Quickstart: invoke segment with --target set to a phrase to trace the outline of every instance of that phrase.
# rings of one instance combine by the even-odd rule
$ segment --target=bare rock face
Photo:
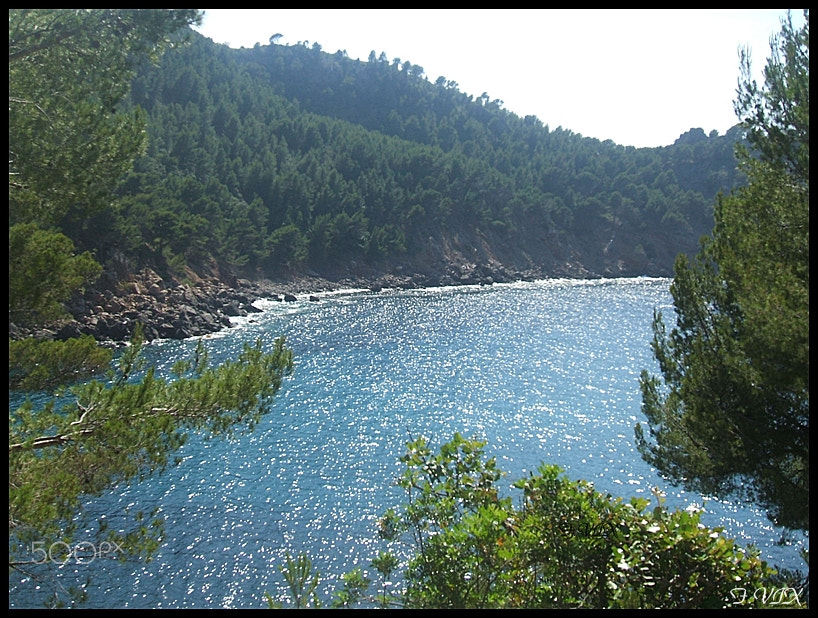
[[[552,277],[591,278],[639,276],[671,276],[674,256],[669,248],[678,246],[678,239],[659,239],[647,248],[641,247],[625,226],[614,226],[603,234],[589,235],[569,241],[549,238],[530,238],[523,246],[511,246],[476,233],[461,232],[453,236],[430,235],[421,249],[414,254],[376,263],[354,260],[313,265],[314,270],[290,272],[277,281],[240,279],[213,266],[201,275],[189,270],[184,281],[163,277],[147,268],[138,273],[129,272],[124,268],[104,274],[96,289],[74,298],[68,307],[72,319],[66,323],[33,332],[10,325],[10,338],[32,337],[60,339],[89,335],[101,342],[127,342],[140,324],[147,341],[158,339],[181,339],[213,333],[232,326],[231,319],[259,311],[252,303],[261,298],[290,302],[306,299],[316,300],[315,292],[348,288],[368,289],[376,292],[385,288],[411,289],[458,285],[482,285]]]
[[[230,288],[216,280],[200,280],[195,283],[168,283],[150,271],[144,271],[102,292],[93,290],[73,300],[68,309],[73,319],[59,325],[33,333],[10,327],[10,336],[33,336],[63,340],[88,334],[101,342],[127,342],[132,336],[137,326],[141,324],[146,342],[156,339],[181,339],[213,333],[232,326],[231,317],[242,316],[261,311],[252,304],[259,296],[252,297],[240,290]]]

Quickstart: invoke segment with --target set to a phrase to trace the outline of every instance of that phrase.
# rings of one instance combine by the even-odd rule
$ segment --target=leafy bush
[[[401,461],[407,466],[397,484],[406,491],[407,501],[400,510],[390,509],[380,520],[380,535],[394,550],[409,549],[402,576],[390,582],[399,562],[395,554],[382,551],[372,565],[382,576],[383,586],[370,600],[381,607],[428,608],[696,608],[759,607],[776,604],[770,591],[778,591],[777,603],[801,604],[798,592],[761,559],[755,549],[741,549],[718,528],[709,529],[701,523],[701,509],[668,510],[660,493],[655,492],[657,504],[639,497],[627,501],[597,492],[589,482],[570,480],[557,465],[541,465],[537,471],[512,485],[523,494],[515,508],[513,496],[501,497],[497,483],[503,475],[493,458],[484,457],[485,442],[466,439],[457,434],[435,454],[424,437],[410,442]],[[359,571],[345,581],[345,589],[336,593],[337,607],[367,600],[368,580]],[[389,592],[397,582],[402,589]]]

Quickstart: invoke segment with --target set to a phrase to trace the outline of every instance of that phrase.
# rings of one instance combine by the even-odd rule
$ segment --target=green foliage
[[[734,107],[743,127],[749,130],[748,141],[766,164],[776,166],[785,176],[802,181],[806,180],[808,185],[809,169],[809,9],[803,9],[804,26],[797,31],[793,26],[791,15],[782,21],[780,33],[774,37],[771,43],[771,54],[764,69],[764,85],[760,88],[752,78],[749,50],[742,50],[741,61],[742,79]]]
[[[119,107],[129,88],[135,69],[146,57],[156,58],[169,43],[172,35],[198,19],[198,11],[190,9],[10,9],[9,14],[9,224],[36,222],[44,226],[55,224],[70,211],[85,213],[109,206],[111,192],[138,152],[144,147],[143,118],[138,109],[123,114]]]
[[[292,371],[292,355],[279,338],[267,352],[261,342],[245,346],[237,359],[209,369],[206,350],[201,342],[192,360],[176,365],[172,381],[157,378],[153,369],[142,368],[140,329],[119,357],[118,368],[105,379],[88,380],[110,362],[111,352],[99,349],[90,338],[61,342],[9,341],[9,567],[42,588],[52,606],[83,599],[82,586],[64,591],[51,576],[51,571],[81,547],[123,560],[132,557],[148,559],[158,546],[163,531],[157,510],[126,513],[127,521],[115,527],[102,518],[95,527],[95,537],[74,544],[74,534],[86,524],[85,504],[117,484],[133,482],[167,466],[191,431],[227,436],[240,429],[251,429],[268,410],[285,377]],[[122,239],[121,230],[130,235],[140,226],[114,218],[112,191],[145,145],[144,116],[140,110],[120,107],[137,66],[181,40],[178,34],[200,18],[198,9],[9,9],[9,323],[33,327],[64,316],[63,304],[74,292],[95,279],[102,270],[88,251],[75,255],[75,242],[93,240],[94,248]],[[167,239],[172,236],[188,250],[199,249],[205,217],[179,209],[175,193],[146,217],[161,252],[167,244],[170,262],[181,248]],[[122,247],[140,246],[131,236]]]
[[[320,580],[320,573],[313,571],[311,559],[304,554],[300,554],[294,561],[287,551],[286,558],[286,566],[279,566],[279,571],[283,574],[288,584],[293,605],[293,609],[307,609],[311,603],[314,608],[321,608],[321,602],[315,591]],[[268,607],[273,608],[282,608],[268,593]]]
[[[92,336],[85,336],[80,338],[59,342],[29,338],[16,341],[9,340],[9,390],[30,391],[50,391],[62,385],[80,381],[104,372],[112,358],[112,351],[98,346]]]
[[[294,266],[303,262],[307,256],[307,249],[303,236],[298,228],[294,225],[290,224],[276,229],[270,236],[268,243],[269,258],[271,262],[271,270],[275,270],[276,265],[282,264],[288,267]]]
[[[90,218],[108,208],[113,200],[113,190],[145,146],[144,115],[140,109],[123,110],[121,105],[137,67],[147,59],[155,59],[183,29],[200,18],[196,9],[9,9],[9,298],[10,322],[28,326],[63,316],[62,305],[76,289],[96,279],[101,271],[90,252],[72,255]],[[97,242],[91,249],[96,249],[104,236],[98,228],[93,229]]]
[[[9,321],[20,326],[31,326],[67,317],[63,303],[69,299],[74,291],[96,280],[102,269],[88,252],[75,256],[73,242],[63,234],[40,229],[34,224],[21,224],[9,227]]]
[[[245,344],[239,357],[215,367],[208,367],[207,351],[200,341],[193,358],[174,367],[174,380],[159,379],[152,368],[142,370],[141,341],[138,331],[133,342],[122,354],[107,380],[75,384],[53,397],[29,398],[9,413],[9,567],[36,576],[49,566],[40,564],[30,555],[33,544],[48,547],[57,542],[69,547],[87,502],[117,484],[138,480],[173,463],[172,456],[192,432],[203,432],[208,436],[229,435],[238,430],[251,430],[272,405],[273,398],[292,369],[292,354],[279,338],[268,352],[260,340],[253,345]],[[132,529],[109,530],[100,526],[96,547],[103,541],[116,544],[119,559],[129,556],[149,557],[161,537],[161,521],[137,512]]]
[[[271,277],[303,269],[337,269],[353,260],[363,265],[401,264],[423,268],[457,237],[501,255],[507,263],[530,263],[547,271],[580,234],[590,260],[615,236],[608,260],[620,259],[637,275],[654,268],[669,271],[676,252],[695,253],[698,237],[712,227],[712,197],[739,184],[732,151],[739,133],[707,137],[701,130],[667,148],[636,150],[551,129],[532,117],[519,119],[485,96],[474,100],[445,79],[431,84],[412,63],[360,62],[301,45],[256,46],[253,50],[232,50],[195,35],[155,66],[141,61],[143,51],[152,57],[181,41],[179,26],[196,18],[191,10],[11,10],[10,21],[10,224],[34,221],[44,229],[54,227],[106,265],[114,249],[135,269],[146,265],[166,274],[217,263],[223,271],[250,277]],[[627,249],[638,244],[664,248],[646,260]]]
[[[642,456],[666,476],[690,489],[722,497],[738,496],[764,507],[773,523],[791,529],[809,531],[809,38],[809,15],[802,30],[794,32],[791,22],[784,22],[781,35],[774,39],[763,90],[746,80],[736,103],[755,153],[740,149],[739,156],[750,183],[728,196],[719,196],[712,235],[703,240],[700,252],[692,261],[680,255],[672,288],[677,325],[669,330],[660,314],[655,315],[653,347],[662,380],[643,371],[641,383],[648,431],[637,425],[637,438]]]
[[[399,565],[399,560],[393,553],[381,551],[378,556],[373,559],[370,565],[381,575],[382,580],[380,593],[376,596],[379,607],[385,609],[399,602],[399,599],[396,594],[390,592],[391,587],[393,582],[391,581],[392,575]],[[364,580],[367,585],[369,580]]]
[[[364,576],[361,567],[342,575],[343,588],[335,592],[332,607],[336,609],[346,608],[350,608],[355,606],[362,601],[371,581]]]
[[[597,492],[589,482],[569,480],[558,466],[546,465],[511,485],[521,493],[518,505],[496,485],[503,474],[484,453],[485,443],[456,436],[433,453],[425,437],[410,441],[402,459],[405,469],[397,484],[405,490],[407,499],[400,509],[389,509],[380,521],[380,537],[409,558],[402,565],[401,590],[383,587],[381,593],[367,597],[368,582],[359,569],[349,574],[343,590],[335,594],[339,606],[348,607],[357,602],[417,609],[461,608],[466,609],[628,609],[762,607],[769,601],[752,593],[761,589],[793,590],[791,581],[781,578],[751,549],[741,549],[718,528],[708,529],[701,522],[702,509],[669,510],[658,492],[655,504],[635,497],[627,501]],[[371,563],[388,583],[400,563],[392,551],[380,553]]]
[[[730,602],[729,591],[739,583],[746,586],[757,585],[769,572],[754,553],[741,551],[718,531],[699,527],[699,514],[685,511],[670,512],[660,503],[651,510],[647,500],[633,499],[628,503],[596,492],[588,482],[568,480],[557,466],[542,465],[536,473],[513,484],[524,493],[521,507],[514,509],[511,498],[499,498],[495,482],[500,477],[493,458],[484,461],[482,454],[484,443],[456,437],[441,447],[439,456],[431,453],[424,439],[408,444],[407,470],[399,484],[407,490],[409,499],[403,521],[412,534],[416,550],[407,567],[405,599],[408,607],[517,608],[655,608],[722,607]]]
[[[147,112],[149,144],[135,171],[118,189],[125,204],[113,226],[127,236],[114,242],[151,249],[148,259],[161,262],[164,248],[175,242],[197,247],[196,255],[183,256],[193,266],[210,258],[248,276],[273,276],[309,266],[319,271],[351,262],[375,264],[398,260],[407,265],[416,256],[434,252],[441,236],[476,235],[491,246],[516,247],[521,256],[550,265],[555,249],[543,237],[562,243],[577,233],[610,239],[613,228],[624,243],[669,247],[653,259],[669,270],[678,251],[695,252],[698,237],[712,228],[712,201],[718,189],[730,189],[742,180],[735,170],[733,147],[740,134],[706,137],[665,148],[637,150],[586,138],[509,114],[497,104],[471,98],[445,82],[431,84],[414,68],[377,61],[363,63],[301,45],[274,45],[235,51],[194,35],[190,46],[164,57],[160,67],[144,67],[134,79],[131,100]],[[163,226],[150,225],[149,210],[172,205],[173,219]],[[179,222],[184,223],[185,242],[179,241]]]

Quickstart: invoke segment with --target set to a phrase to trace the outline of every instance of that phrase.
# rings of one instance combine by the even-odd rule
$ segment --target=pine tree
[[[65,341],[9,340],[9,569],[51,594],[48,602],[57,606],[82,596],[65,595],[50,571],[80,550],[112,558],[149,557],[161,539],[161,520],[138,510],[132,522],[111,530],[101,520],[93,538],[73,536],[84,522],[84,505],[117,484],[136,481],[174,462],[173,455],[192,430],[218,436],[252,428],[269,409],[284,379],[292,370],[292,355],[282,339],[246,345],[237,359],[210,368],[205,347],[201,343],[190,361],[177,363],[169,380],[161,378],[141,361],[142,335],[138,328],[129,347],[121,353],[116,370],[95,380],[113,357],[90,338]],[[163,50],[200,15],[194,9],[10,9],[9,14],[9,237],[10,241],[9,318],[34,327],[61,314],[61,302],[100,271],[91,254],[74,255],[74,243],[56,228],[56,223],[103,211],[112,201],[112,191],[143,146],[144,126],[139,112],[122,113],[116,108],[128,87],[135,64]]]
[[[714,228],[694,260],[679,257],[671,289],[677,321],[669,331],[660,313],[655,316],[653,348],[662,379],[642,373],[643,409],[648,421],[648,431],[637,425],[637,436],[642,456],[663,474],[690,489],[723,497],[742,497],[763,507],[775,524],[794,530],[809,531],[809,10],[804,9],[805,25],[796,31],[789,17],[772,41],[763,88],[751,79],[749,59],[744,53],[736,109],[751,148],[738,150],[739,162],[748,175],[748,185],[717,201]]]

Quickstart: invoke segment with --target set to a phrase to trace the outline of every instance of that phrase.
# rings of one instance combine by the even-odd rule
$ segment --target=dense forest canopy
[[[337,278],[375,273],[414,272],[426,283],[534,276],[669,275],[675,268],[674,295],[680,328],[668,342],[658,315],[653,346],[672,395],[662,402],[652,380],[642,386],[653,439],[697,463],[701,436],[661,428],[664,419],[694,418],[688,427],[712,429],[689,412],[730,418],[712,403],[771,421],[731,440],[731,459],[691,471],[709,485],[713,470],[754,480],[755,498],[783,524],[808,531],[808,334],[808,33],[784,29],[786,63],[768,65],[768,90],[751,85],[737,107],[745,121],[723,136],[692,129],[666,148],[636,149],[584,137],[506,112],[499,101],[464,95],[445,77],[430,83],[421,67],[373,53],[366,64],[304,45],[229,50],[190,31],[201,15],[194,9],[10,9],[9,359],[9,567],[58,605],[83,599],[82,589],[66,590],[51,576],[43,547],[69,545],[86,522],[83,504],[113,486],[143,478],[166,467],[191,430],[215,436],[252,428],[267,412],[294,363],[283,339],[246,345],[237,359],[212,367],[202,339],[190,360],[175,363],[168,381],[143,364],[139,323],[106,380],[95,380],[113,356],[88,335],[61,341],[11,337],[16,319],[37,327],[64,316],[66,297],[88,285],[120,285],[138,269],[151,269],[174,280],[196,273],[265,278],[316,272]],[[410,443],[400,484],[407,492],[406,510],[385,513],[381,538],[413,535],[418,551],[407,567],[403,596],[378,595],[384,608],[400,600],[408,607],[723,607],[737,589],[797,591],[756,556],[699,525],[697,514],[632,500],[628,505],[561,477],[558,467],[544,466],[514,486],[525,493],[519,509],[497,493],[495,461],[482,461],[483,444],[456,436],[435,455],[423,439]],[[149,558],[162,541],[161,517],[140,511],[120,530],[100,520],[95,540],[116,545],[125,557]],[[307,558],[289,559],[284,572],[301,607],[316,588]],[[362,598],[368,584],[358,569],[344,576],[334,604],[345,607]],[[688,477],[683,466],[650,447],[637,429],[641,451]],[[370,563],[387,581],[398,565],[393,556],[383,552]],[[712,331],[727,348],[702,348]],[[756,148],[743,151],[740,171],[733,155],[738,143]],[[723,450],[729,442],[715,436],[707,454]],[[685,260],[705,235],[693,269]],[[602,536],[588,533],[601,522],[613,523]],[[581,523],[568,535],[557,522]],[[711,383],[695,381],[700,366]]]
[[[165,56],[160,67],[145,66],[133,82],[130,103],[147,112],[149,145],[118,189],[119,205],[114,214],[65,222],[64,230],[77,244],[104,261],[123,256],[135,267],[147,265],[166,275],[179,275],[186,266],[199,271],[216,263],[220,271],[248,277],[282,277],[310,269],[330,278],[399,270],[461,281],[466,270],[482,269],[496,279],[526,273],[542,276],[670,275],[677,252],[694,252],[699,237],[711,229],[714,196],[741,183],[732,151],[741,134],[738,128],[721,137],[695,128],[666,148],[636,149],[580,136],[561,128],[553,130],[533,116],[521,118],[505,110],[499,101],[465,95],[445,77],[430,83],[420,67],[372,55],[367,63],[324,52],[317,46],[272,44],[234,51],[194,33],[190,46]]]
[[[680,254],[671,288],[676,316],[666,325],[660,313],[655,316],[653,347],[662,379],[642,373],[643,407],[650,431],[636,430],[641,452],[649,463],[687,489],[720,497],[739,497],[761,506],[776,525],[809,533],[809,12],[804,9],[804,25],[797,29],[790,19],[782,23],[782,32],[771,39],[771,50],[761,86],[754,81],[748,55],[743,55],[741,86],[735,109],[745,128],[751,149],[739,149],[737,155],[749,183],[716,202],[714,231],[702,240],[702,249],[694,260]]]

